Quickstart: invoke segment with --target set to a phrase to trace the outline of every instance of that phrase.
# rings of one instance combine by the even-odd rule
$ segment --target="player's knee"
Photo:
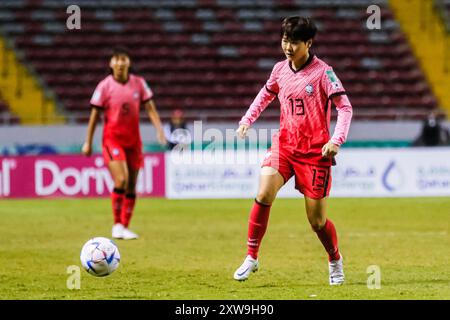
[[[274,196],[269,193],[265,192],[259,192],[256,198],[256,200],[260,203],[267,205],[271,205],[274,200]]]
[[[313,231],[316,232],[322,229],[325,225],[326,219],[324,222],[323,219],[315,219],[310,221],[310,224]]]
[[[114,178],[114,183],[116,188],[125,189],[127,186],[128,181],[127,180],[125,176],[118,176]]]

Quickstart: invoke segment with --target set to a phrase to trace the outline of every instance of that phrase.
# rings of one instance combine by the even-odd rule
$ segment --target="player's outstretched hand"
[[[163,132],[158,132],[157,135],[158,142],[163,146],[166,146],[167,144],[168,143],[166,138]]]
[[[339,146],[330,141],[324,145],[322,149],[322,156],[325,157],[332,157],[336,155],[337,154],[339,150]]]
[[[82,147],[82,154],[86,156],[90,156],[92,153],[92,146],[87,142],[85,142]]]
[[[240,138],[245,138],[246,135],[249,128],[249,126],[244,124],[243,124],[241,125],[240,125],[238,129],[237,128],[236,132]]]

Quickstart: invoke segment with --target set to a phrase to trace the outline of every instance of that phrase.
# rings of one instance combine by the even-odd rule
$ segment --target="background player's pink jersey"
[[[329,125],[330,127],[331,99],[336,96],[345,95],[345,90],[330,66],[312,54],[308,60],[300,70],[294,70],[287,59],[276,64],[264,88],[263,87],[247,112],[239,123],[251,125],[272,100],[277,96],[281,104],[280,132],[272,138],[272,148],[277,147],[291,154],[300,162],[322,165],[331,165],[331,158],[322,158],[322,147],[330,140]],[[342,104],[336,105],[338,110],[338,121],[332,141],[339,146],[346,140],[352,114],[352,108],[346,96]]]
[[[117,82],[111,74],[99,83],[90,101],[91,105],[104,109],[104,120],[103,141],[112,141],[124,147],[137,146],[141,144],[139,125],[139,113],[141,104],[151,99],[153,95],[153,93],[143,78],[130,74],[127,83],[123,83]]]

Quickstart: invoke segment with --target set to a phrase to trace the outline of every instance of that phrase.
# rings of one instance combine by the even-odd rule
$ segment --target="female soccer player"
[[[126,240],[139,238],[137,234],[128,229],[136,200],[136,184],[139,170],[143,163],[142,146],[139,128],[139,113],[141,104],[144,104],[149,117],[157,132],[158,141],[163,145],[167,144],[163,131],[159,115],[152,97],[153,93],[143,78],[129,73],[130,63],[130,57],[125,49],[116,49],[113,53],[109,63],[112,73],[98,84],[90,102],[92,107],[87,132],[86,141],[82,148],[82,153],[88,157],[92,152],[92,140],[100,112],[104,110],[103,151],[103,156],[114,181],[114,189],[111,195],[114,220],[111,237]]]
[[[280,130],[272,139],[272,144],[263,162],[260,177],[259,190],[250,213],[248,230],[247,255],[243,263],[234,274],[235,280],[246,280],[250,274],[258,269],[258,250],[267,227],[270,209],[278,190],[294,175],[296,188],[305,196],[306,212],[309,222],[328,253],[329,259],[329,282],[331,286],[344,283],[343,259],[338,249],[336,230],[332,222],[326,216],[326,201],[331,185],[331,166],[335,156],[346,139],[352,116],[352,107],[341,83],[330,66],[309,51],[317,29],[311,19],[296,16],[283,19],[281,31],[281,47],[287,59],[276,63],[269,78],[239,123],[238,136],[244,138],[249,128],[273,99],[277,96],[281,105]],[[331,100],[338,110],[337,124],[331,139],[329,133]]]

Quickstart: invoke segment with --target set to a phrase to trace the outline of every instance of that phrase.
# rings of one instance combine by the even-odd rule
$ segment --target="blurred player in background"
[[[258,251],[267,227],[270,209],[278,191],[291,177],[295,175],[295,187],[304,195],[307,216],[310,224],[328,253],[329,263],[329,282],[331,286],[344,283],[343,258],[339,251],[335,226],[326,216],[326,201],[331,185],[331,166],[340,147],[346,139],[352,116],[352,107],[341,83],[330,66],[309,51],[317,29],[311,18],[290,17],[283,20],[281,31],[281,47],[287,59],[276,63],[269,78],[239,123],[238,135],[243,138],[249,128],[273,99],[277,96],[281,105],[280,130],[272,139],[272,145],[265,157],[262,166],[258,193],[250,213],[248,231],[247,256],[234,275],[235,280],[246,280],[250,274],[258,269]],[[331,106],[332,101],[338,110],[337,124],[332,138],[329,134]]]
[[[175,109],[172,113],[169,123],[165,124],[163,127],[166,138],[168,142],[168,148],[171,150],[178,146],[186,146],[191,143],[191,135],[188,129],[183,110],[179,109]]]
[[[112,238],[129,240],[138,238],[137,234],[128,229],[136,201],[136,184],[139,171],[143,163],[142,146],[139,127],[139,121],[140,105],[144,105],[149,117],[157,132],[157,140],[164,146],[166,143],[159,115],[152,97],[153,93],[143,78],[129,73],[130,63],[130,56],[125,49],[116,49],[112,54],[109,65],[112,70],[112,74],[108,76],[97,85],[90,102],[92,107],[87,132],[86,140],[82,148],[82,153],[87,156],[91,155],[93,137],[100,112],[104,111],[104,126],[102,143],[104,160],[108,167],[114,182],[114,189],[111,195],[114,220],[112,231]]]

